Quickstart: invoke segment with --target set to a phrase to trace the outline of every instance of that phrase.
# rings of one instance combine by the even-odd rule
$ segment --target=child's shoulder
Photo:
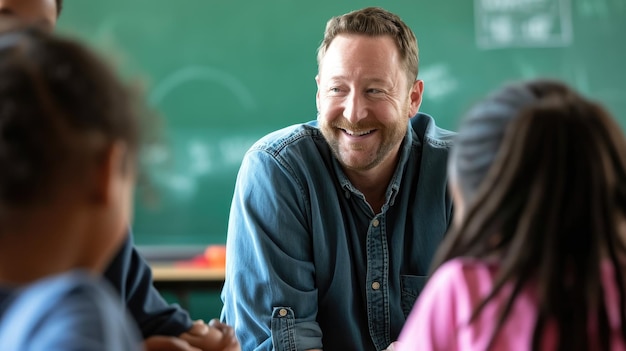
[[[483,293],[492,287],[496,276],[499,265],[491,261],[462,257],[448,260],[436,270],[430,280],[434,284],[440,285],[440,289],[448,289],[452,287],[458,293],[473,295]]]
[[[38,310],[42,313],[50,309],[50,306],[59,303],[73,303],[90,302],[97,306],[104,304],[113,303],[114,292],[107,282],[98,276],[95,276],[81,269],[78,269],[41,279],[19,289],[15,290],[13,298],[12,304],[22,304],[25,306],[38,306]]]
[[[49,348],[53,346],[59,349],[80,342],[88,342],[92,345],[106,347],[121,347],[120,350],[134,350],[140,339],[119,298],[116,298],[112,290],[105,281],[82,271],[78,270],[44,278],[14,292],[0,320],[0,349],[21,349],[28,346]]]
[[[463,257],[458,257],[445,262],[435,272],[435,274],[447,276],[448,275],[455,276],[464,275],[482,275],[493,276],[500,266],[496,262],[473,258]]]

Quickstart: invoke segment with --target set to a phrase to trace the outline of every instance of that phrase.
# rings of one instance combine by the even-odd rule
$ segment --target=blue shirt
[[[142,350],[141,337],[133,320],[126,314],[125,307],[115,295],[114,290],[103,280],[79,270],[45,278],[21,288],[16,289],[4,286],[0,288],[0,299],[2,303],[0,310],[0,351],[37,351],[42,350],[57,351],[99,351],[135,351]]]
[[[386,201],[380,213],[374,213],[365,200],[364,195],[351,184],[321,133],[316,121],[289,127],[270,134],[253,145],[243,159],[235,187],[228,227],[226,280],[222,294],[223,303],[222,320],[234,326],[243,350],[304,350],[316,348],[330,350],[382,350],[395,341],[416,298],[424,285],[432,256],[451,222],[452,206],[447,189],[446,163],[453,133],[436,127],[431,117],[421,113],[410,119],[408,131],[401,145],[399,162],[386,192]]]

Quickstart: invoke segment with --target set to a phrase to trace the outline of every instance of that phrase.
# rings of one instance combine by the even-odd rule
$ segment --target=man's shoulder
[[[254,143],[250,150],[262,150],[273,154],[277,154],[287,147],[297,144],[297,143],[324,139],[318,127],[317,120],[295,124],[276,130],[267,134]]]
[[[413,117],[412,116],[410,123],[419,140],[432,147],[450,148],[452,146],[456,132],[451,131],[437,126],[433,117],[425,113],[420,112]]]

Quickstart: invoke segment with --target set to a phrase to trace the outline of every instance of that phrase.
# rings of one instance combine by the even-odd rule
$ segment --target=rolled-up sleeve
[[[278,155],[254,146],[245,156],[238,174],[231,209],[228,229],[226,279],[222,295],[224,305],[221,317],[224,322],[233,325],[243,350],[302,350],[322,348],[322,332],[316,320],[318,299],[315,283],[315,269],[313,261],[308,198],[305,188],[293,173],[290,168]]]

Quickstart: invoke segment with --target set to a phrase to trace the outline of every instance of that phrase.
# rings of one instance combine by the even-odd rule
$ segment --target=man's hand
[[[201,320],[197,320],[188,331],[180,335],[180,338],[202,351],[240,351],[241,349],[232,327],[223,323],[216,319],[210,321],[208,325]]]
[[[202,351],[202,350],[192,346],[186,341],[182,339],[177,337],[167,336],[153,336],[144,340],[143,346],[146,351]]]

